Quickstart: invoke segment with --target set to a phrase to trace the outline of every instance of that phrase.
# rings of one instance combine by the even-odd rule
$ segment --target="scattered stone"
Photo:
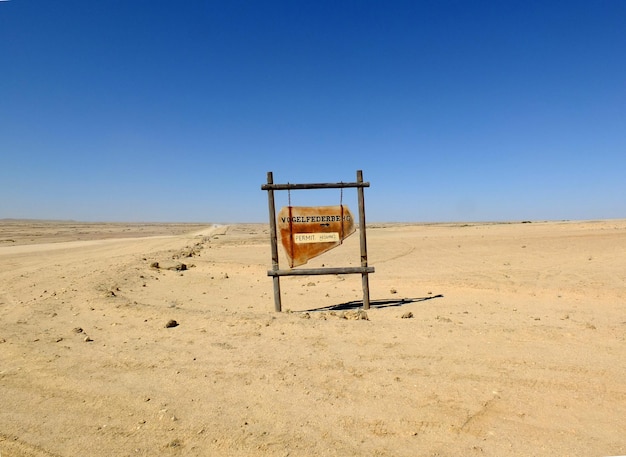
[[[342,313],[344,319],[359,320],[369,320],[369,318],[367,314],[364,310],[359,310],[355,311],[348,311],[344,313]]]
[[[73,332],[77,334],[83,333],[83,329],[81,327],[77,327],[73,329]]]
[[[158,262],[150,262],[150,268],[160,270],[183,271],[187,271],[190,266],[184,263],[172,261]]]
[[[391,290],[390,288],[390,293],[392,294],[396,294],[397,292],[398,291],[394,288],[392,288]]]
[[[173,328],[178,326],[180,324],[175,320],[171,319],[165,324],[165,328]]]
[[[84,341],[85,342],[91,342],[94,340],[88,336],[85,336]]]
[[[401,317],[401,318],[406,319],[412,318],[414,317],[412,312],[409,311],[409,312],[404,313]]]
[[[167,447],[172,448],[176,448],[182,446],[182,441],[178,439],[174,439],[174,440],[169,443],[168,443]]]
[[[310,319],[311,317],[309,313],[307,312],[304,313],[300,315],[302,316],[299,316],[303,319]]]
[[[201,243],[197,243],[192,247],[188,246],[182,250],[177,254],[174,255],[173,258],[190,258],[196,256],[200,256],[200,253],[203,248],[203,244]]]

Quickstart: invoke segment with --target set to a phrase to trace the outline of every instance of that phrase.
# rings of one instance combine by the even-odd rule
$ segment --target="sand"
[[[268,227],[263,224],[207,225],[38,223],[23,221],[0,221],[0,456],[13,456],[341,456],[601,456],[626,455],[626,220],[484,224],[369,224],[368,233],[369,264],[377,269],[370,277],[372,307],[364,316],[352,302],[362,299],[360,275],[281,277],[283,313],[274,312]],[[311,261],[306,267],[359,265],[359,241],[357,233],[335,249]],[[288,267],[281,249],[281,267]]]

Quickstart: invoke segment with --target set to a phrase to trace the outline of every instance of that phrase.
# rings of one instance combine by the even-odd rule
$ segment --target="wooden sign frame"
[[[280,276],[300,275],[304,276],[311,275],[361,274],[363,294],[363,309],[370,309],[369,284],[368,274],[374,273],[375,269],[368,266],[367,253],[364,195],[364,188],[370,186],[369,182],[364,182],[361,169],[356,171],[356,182],[295,184],[273,184],[273,172],[267,172],[267,184],[261,186],[262,190],[268,191],[268,198],[272,263],[272,269],[266,274],[273,277],[275,312],[281,312],[282,308],[280,288]],[[359,215],[360,249],[361,267],[335,267],[280,270],[279,265],[276,216],[274,197],[274,191],[285,190],[318,189],[332,189],[335,188],[357,188],[358,195]]]

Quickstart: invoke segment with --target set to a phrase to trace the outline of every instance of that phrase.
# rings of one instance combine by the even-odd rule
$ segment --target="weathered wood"
[[[269,183],[261,186],[261,190],[294,190],[317,189],[349,188],[361,188],[370,186],[370,182],[359,182],[345,183],[320,183],[298,184],[271,184]]]
[[[298,269],[280,270],[268,270],[267,275],[276,277],[279,276],[291,276],[298,275],[296,276],[316,275],[351,274],[366,274],[375,272],[375,267],[328,267],[326,268]]]
[[[272,259],[272,267],[274,271],[279,271],[279,258],[277,240],[276,218],[275,207],[274,194],[272,189],[269,189],[268,194],[269,217],[270,223],[270,235]],[[275,312],[281,312],[282,308],[281,302],[280,281],[279,276],[273,276],[273,284],[275,308]],[[267,180],[268,184],[273,184],[273,172],[267,172]]]
[[[363,188],[359,187],[357,190],[358,194],[359,214],[360,241],[361,261],[361,267],[366,269],[368,265],[367,256],[366,229],[364,195]],[[362,272],[363,305],[366,310],[370,308],[369,280],[367,272]],[[362,170],[357,170],[357,182],[363,182]]]

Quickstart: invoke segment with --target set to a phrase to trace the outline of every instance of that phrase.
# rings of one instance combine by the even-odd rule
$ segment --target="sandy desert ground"
[[[481,224],[370,224],[367,231],[369,263],[377,269],[370,277],[372,308],[364,316],[357,312],[362,295],[359,275],[282,277],[283,314],[274,312],[268,225],[259,224],[211,225],[37,223],[30,221],[0,221],[0,453],[1,457],[104,456],[595,456],[626,455],[626,220]],[[307,267],[359,265],[357,233],[338,248],[308,263]]]

